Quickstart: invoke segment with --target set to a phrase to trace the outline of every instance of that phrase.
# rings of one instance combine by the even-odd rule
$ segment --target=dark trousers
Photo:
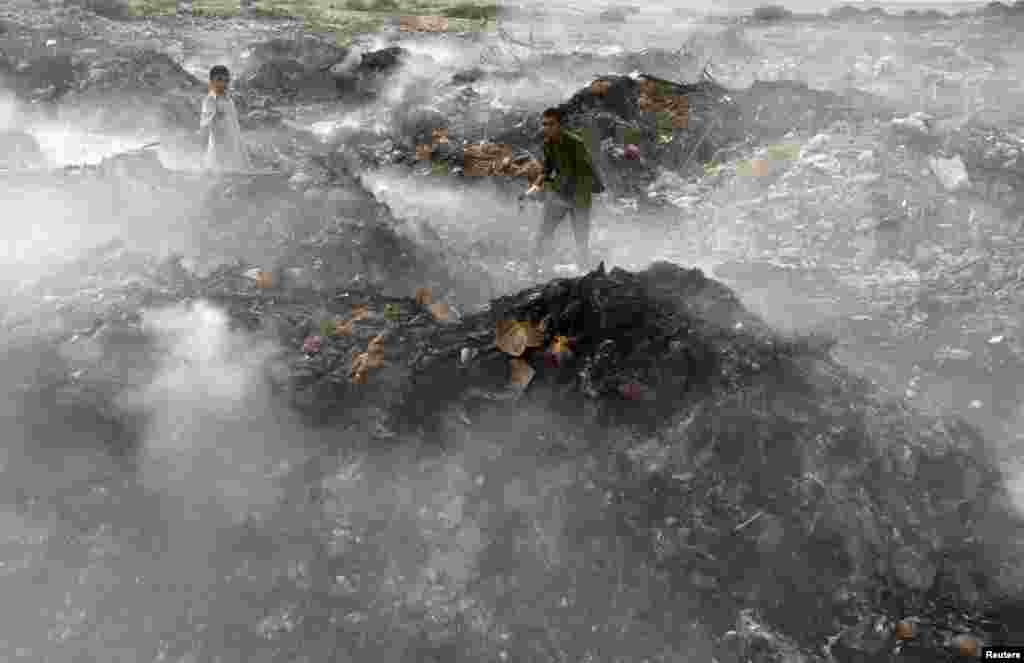
[[[548,193],[544,202],[543,211],[543,216],[535,248],[535,259],[540,260],[544,257],[556,231],[566,216],[570,214],[573,232],[577,247],[578,266],[582,269],[587,269],[590,261],[589,244],[589,238],[591,226],[591,206],[578,206],[554,193]]]

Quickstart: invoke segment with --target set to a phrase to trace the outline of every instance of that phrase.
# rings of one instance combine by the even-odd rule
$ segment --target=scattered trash
[[[741,531],[760,518],[764,515],[764,511],[760,510],[755,513],[755,514],[744,521],[735,527],[732,532],[737,533]]]
[[[323,340],[321,336],[314,336],[310,336],[305,339],[301,350],[307,355],[315,355],[321,351]]]
[[[342,336],[348,336],[352,334],[354,330],[349,326],[347,326],[347,321],[331,319],[326,319],[320,322],[320,335],[324,337],[330,338]]]
[[[362,385],[368,382],[369,369],[381,368],[384,364],[383,334],[377,336],[368,343],[366,352],[361,353],[355,357],[350,374],[351,383]]]
[[[957,635],[953,640],[952,644],[954,649],[959,656],[966,658],[974,658],[978,657],[980,648],[979,641],[971,635]]]
[[[520,357],[529,348],[542,347],[546,324],[527,321],[511,321],[503,320],[496,323],[495,338],[495,345],[503,352],[514,357]]]
[[[908,117],[900,118],[896,118],[891,121],[892,127],[899,130],[922,134],[931,134],[935,118],[927,113],[921,112],[915,112]]]
[[[415,296],[416,305],[423,307],[429,307],[433,302],[431,289],[426,287],[417,289]]]
[[[620,393],[624,399],[632,401],[640,400],[643,396],[643,388],[638,382],[628,382],[628,383],[621,385],[619,389]]]
[[[514,357],[510,360],[510,384],[519,391],[523,391],[528,387],[535,375],[535,370],[530,366],[529,362],[522,358]]]
[[[353,309],[353,312],[347,320],[333,319],[326,320],[321,323],[321,335],[327,337],[346,337],[354,335],[354,323],[367,318],[369,314],[368,307],[361,306]]]
[[[624,153],[624,158],[627,160],[635,161],[640,159],[641,155],[640,148],[635,144],[629,144],[625,146]]]
[[[997,344],[1002,343],[1004,339],[1004,335],[996,335],[988,339],[988,344]]]
[[[959,155],[949,159],[934,157],[928,161],[932,171],[946,190],[950,192],[957,191],[967,187],[970,183],[964,162]]]
[[[969,403],[969,407],[972,409],[979,409],[983,407],[983,402],[979,400],[973,400]]]
[[[478,349],[466,347],[461,349],[460,356],[460,362],[463,364],[467,364],[478,355]]]
[[[803,153],[808,154],[820,151],[826,148],[829,144],[830,138],[827,134],[817,134],[803,147]]]
[[[447,322],[451,320],[451,310],[448,304],[444,302],[437,302],[429,305],[428,309],[436,321],[441,322]]]
[[[386,304],[384,311],[384,318],[390,322],[396,322],[400,320],[401,314],[399,306],[396,304]]]
[[[897,640],[904,641],[910,640],[914,638],[915,634],[914,626],[912,622],[905,620],[898,622],[897,623],[894,630],[894,635]]]
[[[574,263],[570,263],[564,264],[555,265],[553,271],[560,276],[568,276],[578,274],[580,271],[578,266]]]
[[[559,368],[572,359],[572,354],[568,337],[562,336],[556,336],[553,340],[549,349],[545,354],[545,366],[549,368]]]
[[[973,353],[968,350],[960,348],[953,348],[949,346],[942,346],[934,352],[933,358],[937,361],[965,361],[971,359]]]
[[[768,160],[760,158],[750,159],[748,163],[749,171],[749,175],[755,177],[767,177],[770,173],[770,166]]]

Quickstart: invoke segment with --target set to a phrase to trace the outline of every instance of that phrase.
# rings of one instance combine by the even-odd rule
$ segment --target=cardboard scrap
[[[510,385],[516,389],[522,391],[528,387],[536,373],[536,372],[525,359],[519,358],[512,358],[510,361]]]
[[[514,357],[519,357],[529,348],[543,347],[544,335],[546,326],[544,322],[538,323],[529,321],[509,320],[497,321],[495,333],[495,344],[501,351]]]

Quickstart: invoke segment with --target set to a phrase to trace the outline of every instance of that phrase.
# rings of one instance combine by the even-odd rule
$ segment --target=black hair
[[[216,65],[210,69],[209,76],[211,81],[218,77],[230,78],[230,73],[227,67],[223,65]]]
[[[552,107],[543,111],[542,117],[552,117],[556,119],[559,124],[561,124],[563,119],[563,112],[558,108]]]

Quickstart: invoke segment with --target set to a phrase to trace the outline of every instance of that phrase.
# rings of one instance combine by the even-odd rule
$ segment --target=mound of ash
[[[835,660],[853,661],[870,652],[910,656],[948,652],[966,637],[981,643],[1006,642],[1008,625],[993,616],[1013,604],[1004,581],[1012,560],[997,532],[1014,522],[998,471],[988,462],[981,437],[960,420],[923,418],[897,401],[881,399],[870,384],[850,374],[828,357],[827,342],[781,337],[743,308],[731,291],[697,271],[660,263],[641,273],[598,270],[578,279],[559,280],[492,302],[489,310],[448,321],[422,297],[387,300],[351,292],[336,301],[348,309],[340,333],[326,336],[277,370],[291,395],[326,419],[360,417],[378,439],[425,435],[444,441],[492,409],[543,407],[577,423],[590,444],[633,458],[645,479],[619,495],[629,526],[647,537],[674,592],[701,595],[720,626],[722,655],[768,660],[761,637],[769,628],[784,633],[813,661],[830,642]],[[291,334],[293,348],[309,326]],[[903,623],[913,623],[914,637],[905,637]]]
[[[143,128],[154,131],[197,127],[201,99],[205,92],[205,85],[186,71],[166,53],[129,47],[91,57],[82,57],[79,71],[70,89],[59,99],[62,116],[77,119],[97,131],[115,131],[126,126],[138,126],[142,117]]]
[[[1000,475],[987,459],[982,439],[960,420],[924,417],[889,399],[830,359],[825,341],[780,336],[742,306],[732,291],[698,271],[661,262],[640,273],[599,269],[580,278],[557,280],[493,301],[487,310],[460,316],[449,301],[435,301],[428,288],[400,297],[357,282],[315,296],[232,267],[193,281],[191,295],[223,306],[237,326],[276,339],[282,349],[265,369],[274,391],[315,424],[359,432],[387,446],[459,439],[496,413],[543,411],[570,424],[563,436],[584,441],[575,453],[595,456],[617,468],[602,479],[610,500],[606,516],[632,541],[631,559],[643,557],[642,575],[652,586],[647,601],[669,608],[683,597],[696,598],[720,661],[775,660],[788,655],[849,663],[877,655],[909,660],[946,655],[967,643],[998,644],[1011,636],[1006,619],[1020,603],[1008,590],[1020,566],[1004,533],[1016,526]],[[116,398],[126,379],[144,384],[156,351],[139,324],[141,310],[185,297],[166,268],[162,294],[124,299],[60,342],[58,358],[44,361],[51,384],[32,390],[40,404],[96,411],[94,428],[118,421]]]
[[[335,100],[352,95],[364,97],[379,90],[382,78],[402,65],[407,52],[399,47],[391,47],[376,51],[363,52],[356,48],[342,48],[322,38],[307,35],[301,40],[273,40],[255,44],[248,49],[247,67],[240,74],[242,89],[251,97],[270,97],[275,101],[303,102]]]

